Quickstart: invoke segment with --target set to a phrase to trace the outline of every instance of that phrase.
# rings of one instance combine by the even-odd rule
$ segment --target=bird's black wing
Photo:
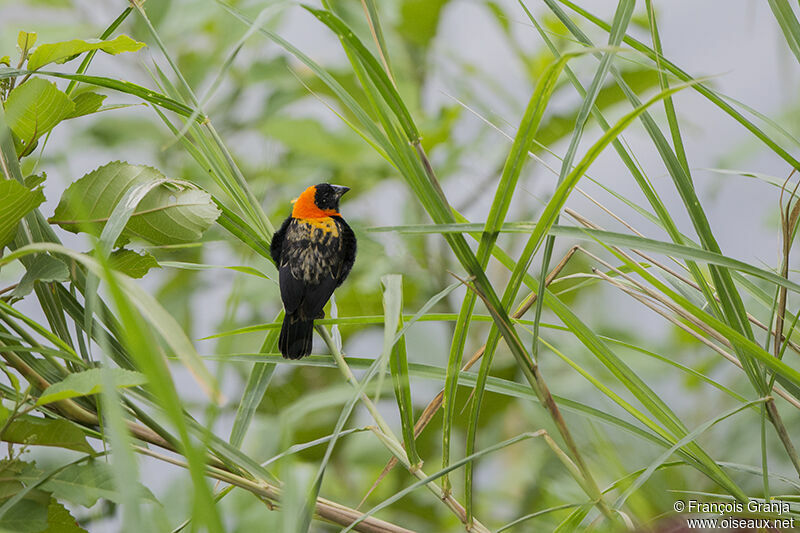
[[[286,234],[287,229],[292,220],[291,214],[283,222],[280,228],[274,233],[270,247],[270,254],[277,268],[279,266],[281,253]]]
[[[302,305],[303,314],[309,319],[324,318],[324,307],[332,295],[337,285],[336,280],[331,273],[322,276],[318,284],[306,286],[304,298]]]
[[[340,216],[333,217],[336,222],[339,229],[342,244],[341,253],[341,259],[336,274],[336,284],[334,288],[340,286],[349,274],[354,264],[357,248],[357,243],[355,235],[351,228]]]
[[[302,280],[295,278],[290,265],[285,263],[279,267],[279,282],[282,302],[283,301],[286,315],[291,314],[300,308],[305,298],[306,285]]]

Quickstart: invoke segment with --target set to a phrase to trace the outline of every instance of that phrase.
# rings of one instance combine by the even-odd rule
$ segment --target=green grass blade
[[[618,498],[615,502],[614,507],[619,510],[631,495],[643,485],[660,466],[664,464],[675,451],[686,444],[695,440],[703,433],[720,422],[752,406],[763,403],[768,400],[763,398],[749,402],[745,404],[729,410],[702,424],[686,435],[665,451],[642,472],[636,479]]]
[[[229,441],[232,446],[241,447],[248,428],[272,378],[276,367],[274,363],[257,363],[253,365],[241,399],[238,405]],[[279,330],[275,329],[268,333],[262,345],[262,353],[276,350]],[[280,320],[283,316],[281,311],[276,320]]]
[[[768,0],[771,9],[780,26],[789,47],[796,59],[800,62],[800,26],[792,8],[787,0]]]
[[[414,434],[414,421],[411,391],[405,341],[405,335],[400,335],[398,340],[395,335],[403,325],[402,316],[402,277],[398,275],[390,275],[383,278],[384,292],[384,357],[388,357],[395,392],[395,396],[401,420],[403,439],[409,462],[413,467],[421,466],[421,460],[417,452]]]
[[[133,83],[100,76],[93,76],[81,74],[72,74],[49,71],[36,71],[35,75],[54,77],[106,88],[130,95],[185,117],[193,116],[194,110],[187,106],[154,91]],[[0,79],[27,75],[35,73],[24,70],[0,67]],[[206,119],[201,115],[197,120],[201,122]]]
[[[560,74],[570,56],[565,56],[549,66],[537,84],[527,106],[503,169],[481,238],[476,256],[481,268],[485,269],[491,255],[491,251],[506,216],[523,167],[527,160],[527,152],[533,141]],[[477,296],[469,290],[464,298],[454,332],[448,359],[448,378],[445,383],[443,398],[443,452],[442,467],[446,468],[450,460],[450,442],[454,413],[455,386],[460,369],[471,317]],[[466,503],[468,517],[472,517],[471,486],[468,482]],[[445,491],[450,489],[449,477],[445,475],[442,480]],[[491,352],[488,357],[484,357],[482,368],[491,362]],[[503,301],[504,308],[508,307],[508,301]],[[471,471],[468,466],[467,476],[471,476]],[[479,395],[475,405],[479,405]]]

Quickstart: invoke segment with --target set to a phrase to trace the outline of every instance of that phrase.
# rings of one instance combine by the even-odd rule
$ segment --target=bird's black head
[[[348,187],[336,185],[332,185],[327,183],[322,183],[315,186],[316,191],[315,193],[314,202],[319,209],[326,210],[332,209],[338,211],[339,207],[339,200],[343,194],[350,190]]]

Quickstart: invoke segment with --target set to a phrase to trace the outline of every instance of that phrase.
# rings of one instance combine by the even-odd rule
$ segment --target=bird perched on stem
[[[274,235],[271,244],[271,255],[279,272],[279,284],[285,313],[279,339],[279,348],[284,358],[299,359],[311,353],[314,319],[324,318],[324,307],[334,291],[346,278],[354,263],[356,252],[356,239],[354,233],[338,212],[340,197],[348,191],[348,187],[322,183],[308,188],[294,201],[292,212]]]

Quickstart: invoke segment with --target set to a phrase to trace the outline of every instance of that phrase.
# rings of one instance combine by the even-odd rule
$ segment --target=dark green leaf
[[[86,530],[78,525],[77,521],[64,506],[55,499],[51,499],[48,509],[47,520],[47,528],[38,533],[88,533]]]
[[[109,255],[109,263],[112,268],[121,272],[133,278],[142,278],[152,268],[160,268],[158,261],[150,253],[146,252],[138,253],[135,251],[127,249],[117,249]]]
[[[10,422],[0,436],[0,440],[19,444],[58,447],[89,453],[95,452],[88,443],[82,430],[74,424],[65,420],[37,418],[29,415],[25,415],[16,418]],[[9,412],[2,412],[0,416],[0,425],[5,424],[9,416]]]
[[[40,492],[32,492],[20,501],[7,510],[0,520],[0,530],[4,533],[40,533],[48,526],[48,510],[50,498],[47,494]]]
[[[34,283],[38,281],[41,282],[66,281],[69,277],[69,270],[66,264],[61,260],[55,257],[44,254],[39,254],[27,268],[26,273],[12,293],[13,298],[22,298],[31,292],[34,288]]]
[[[0,181],[0,248],[9,243],[15,236],[18,224],[26,214],[41,204],[45,199],[41,189],[31,191],[16,181],[9,179]]]

